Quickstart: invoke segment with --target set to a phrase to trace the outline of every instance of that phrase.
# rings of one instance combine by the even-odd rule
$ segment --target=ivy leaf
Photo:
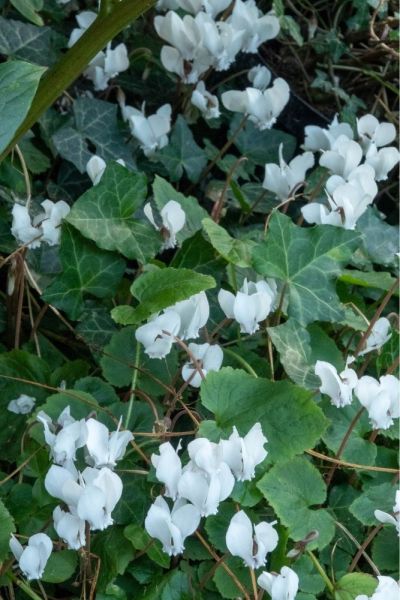
[[[3,561],[9,552],[9,544],[11,533],[15,532],[15,528],[13,519],[5,506],[0,499],[0,561]]]
[[[184,118],[179,115],[172,131],[170,138],[169,144],[155,154],[154,158],[160,161],[167,170],[172,181],[177,181],[182,178],[184,171],[190,181],[197,182],[207,162],[207,158],[204,151],[195,141],[193,135]]]
[[[128,166],[135,168],[131,150],[127,145],[117,121],[118,105],[93,98],[78,98],[73,105],[74,120],[66,126],[62,127],[52,136],[52,140],[61,156],[73,163],[81,173],[85,173],[87,161],[92,155],[89,149],[89,141],[95,148],[96,153],[107,162],[123,159]]]
[[[392,226],[384,221],[373,207],[369,207],[366,211],[360,218],[357,223],[357,230],[363,234],[363,248],[369,257],[373,262],[381,265],[390,266],[394,265],[396,254],[398,251],[398,227]]]
[[[202,221],[203,227],[206,232],[211,244],[220,255],[228,262],[244,268],[251,266],[251,251],[254,244],[251,240],[244,241],[231,237],[225,229],[217,224],[209,218],[207,218]]]
[[[279,353],[281,362],[287,374],[294,382],[307,389],[317,389],[320,385],[320,379],[314,372],[316,360],[324,360],[331,363],[337,368],[344,369],[343,359],[340,352],[332,340],[322,329],[315,325],[310,325],[307,329],[290,317],[287,322],[276,327],[268,327],[268,334]]]
[[[367,272],[356,270],[344,269],[340,275],[339,280],[348,284],[371,288],[376,288],[381,290],[388,291],[393,286],[396,281],[396,279],[387,272],[379,272],[371,271]],[[398,294],[397,289],[394,293]]]
[[[160,247],[162,241],[158,232],[148,223],[139,221],[132,216],[135,211],[142,206],[147,194],[146,177],[140,173],[132,173],[122,166],[115,162],[108,165],[99,184],[86,191],[75,203],[66,220],[79,230],[81,234],[95,242],[97,246],[105,250],[118,251],[128,258],[144,262],[155,255]]]
[[[264,166],[267,162],[278,163],[279,158],[278,153],[279,145],[283,143],[283,155],[286,161],[290,160],[294,153],[296,146],[296,140],[293,136],[274,128],[261,131],[251,122],[247,121],[245,125],[236,138],[234,143],[241,155],[247,157],[249,163],[253,163]],[[240,117],[236,117],[231,121],[230,136],[240,123]]]
[[[58,60],[60,53],[60,49],[64,46],[66,42],[65,38],[57,33],[51,27],[41,27],[15,20],[0,17],[0,53],[5,55],[10,56],[35,63],[39,65],[50,66]]]
[[[274,382],[261,378],[255,378],[243,371],[226,367],[217,372],[210,372],[201,387],[201,403],[214,414],[219,433],[226,437],[231,434],[234,425],[242,435],[246,434],[255,423],[259,421],[268,440],[266,447],[269,459],[273,461],[284,461],[294,455],[314,446],[327,426],[327,422],[321,410],[312,399],[311,393],[287,381]],[[210,421],[204,421],[199,429],[204,429]]]
[[[325,509],[310,509],[311,506],[322,504],[326,499],[326,486],[317,468],[315,467],[303,457],[294,457],[290,461],[276,465],[258,481],[257,486],[274,509],[283,525],[288,527],[290,536],[293,540],[298,541],[305,538],[312,530],[318,530],[319,536],[315,543],[320,549],[324,548],[333,537],[335,530],[334,520]]]
[[[36,25],[41,26],[43,25],[43,20],[37,12],[43,9],[43,0],[10,0],[12,5],[28,20]]]
[[[176,269],[169,267],[163,269],[159,269],[142,274],[131,286],[131,293],[141,303],[136,309],[129,306],[120,306],[113,309],[112,316],[116,322],[126,325],[139,323],[153,314],[193,295],[211,288],[215,287],[216,283],[214,279],[208,275],[204,275],[188,269]]]
[[[82,312],[84,307],[83,301],[86,294],[101,298],[111,297],[115,292],[116,287],[121,279],[125,269],[125,261],[115,254],[98,249],[95,245],[85,239],[71,226],[64,224],[62,228],[60,252],[60,258],[63,270],[46,289],[42,297],[46,301],[65,311],[73,319],[77,319]]]
[[[202,228],[202,219],[206,217],[208,213],[200,206],[196,198],[189,196],[188,197],[176,191],[174,187],[169,182],[157,175],[156,176],[153,185],[153,192],[155,202],[159,211],[171,200],[178,202],[185,213],[186,219],[184,227],[176,236],[180,245],[187,239],[191,237]]]
[[[333,279],[341,273],[341,265],[348,260],[353,250],[362,238],[360,234],[332,226],[324,225],[305,229],[297,226],[286,215],[276,212],[271,219],[268,233],[265,242],[256,246],[253,252],[254,267],[257,272],[265,276],[275,277],[286,284],[289,299],[288,314],[303,324],[318,320],[336,322],[344,318],[344,309],[337,296]]]
[[[12,139],[15,133],[27,114],[35,94],[41,77],[45,69],[22,61],[12,61],[0,64],[0,112],[1,116],[0,127],[0,153],[4,150]]]

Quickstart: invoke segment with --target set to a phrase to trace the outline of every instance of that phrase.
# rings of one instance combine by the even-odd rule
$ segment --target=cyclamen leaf
[[[368,597],[372,596],[372,595],[376,589],[378,582],[375,578],[370,575],[363,573],[350,573],[345,575],[336,583],[334,596],[335,600],[354,600],[359,595],[364,594]]]
[[[115,162],[108,165],[99,184],[91,188],[76,201],[66,220],[79,230],[81,234],[95,242],[101,249],[118,251],[128,258],[144,262],[155,255],[159,249],[162,241],[160,235],[150,224],[138,220],[133,217],[134,212],[141,207],[146,197],[147,189],[145,176],[140,173],[132,173],[122,166]]]
[[[72,226],[64,224],[62,228],[60,252],[60,258],[63,270],[46,289],[42,297],[46,301],[65,311],[73,319],[77,319],[83,311],[84,306],[83,301],[86,294],[101,298],[111,297],[114,293],[116,288],[125,270],[125,261],[115,254],[101,250],[81,236]]]
[[[27,114],[37,89],[41,77],[45,70],[44,68],[28,63],[20,61],[13,61],[4,63],[0,65],[0,112],[1,116],[0,127],[0,153],[4,150],[12,139],[15,133]]]
[[[391,513],[395,502],[396,486],[389,483],[385,483],[378,485],[373,485],[369,487],[365,487],[361,495],[353,501],[349,508],[350,511],[362,524],[370,526],[379,524],[379,522],[374,515],[374,511],[378,509],[384,512]]]
[[[290,319],[285,323],[276,327],[269,327],[268,332],[274,345],[279,352],[281,362],[288,376],[296,383],[307,389],[318,389],[321,383],[319,378],[314,372],[316,360],[326,360],[342,371],[344,363],[340,352],[330,337],[320,328],[315,325],[305,328],[293,319]]]
[[[304,325],[317,320],[324,321],[339,322],[344,316],[344,308],[341,304],[336,293],[334,281],[341,272],[341,265],[347,261],[355,247],[361,242],[361,234],[328,225],[317,226],[307,229],[296,226],[289,217],[278,212],[272,216],[265,242],[256,246],[253,252],[253,262],[255,270],[262,275],[277,278],[285,283],[289,299],[288,314]]]
[[[296,457],[285,463],[278,464],[262,477],[257,486],[274,509],[283,525],[289,528],[289,535],[293,540],[298,541],[305,538],[311,531],[316,530],[320,533],[316,541],[311,544],[321,549],[325,547],[333,537],[335,530],[334,520],[325,509],[310,509],[311,506],[322,504],[326,498],[326,486],[319,471],[303,457]]]
[[[7,555],[9,551],[9,544],[11,533],[15,532],[14,522],[12,517],[5,506],[0,499],[0,561],[2,561]]]
[[[77,566],[78,560],[78,556],[76,552],[72,550],[63,550],[59,552],[53,552],[50,557],[46,566],[42,580],[49,583],[59,583],[67,580],[72,576]]]
[[[131,294],[138,299],[140,304],[136,309],[128,306],[121,306],[112,310],[112,317],[118,322],[125,325],[139,323],[153,314],[193,295],[216,286],[214,278],[186,269],[176,269],[170,268],[160,269],[142,274],[131,286]]]
[[[327,422],[321,410],[312,399],[311,393],[287,381],[274,382],[261,378],[255,378],[243,371],[226,367],[217,372],[210,372],[201,387],[201,403],[214,414],[219,434],[227,438],[232,432],[232,427],[236,426],[241,435],[246,434],[255,422],[260,422],[267,441],[268,458],[273,461],[283,461],[315,445],[327,426]],[[204,421],[199,429],[206,427],[209,421]]]
[[[248,268],[251,264],[251,251],[254,244],[252,241],[244,241],[231,237],[225,229],[217,224],[209,218],[207,218],[202,221],[203,227],[206,232],[211,244],[225,260],[240,267]]]

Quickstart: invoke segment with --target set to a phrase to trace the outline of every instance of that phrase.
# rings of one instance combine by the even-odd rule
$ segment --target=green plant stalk
[[[316,557],[309,549],[307,553],[321,577],[324,581],[327,588],[332,596],[334,596],[335,589],[331,581],[325,571]]]
[[[156,0],[122,0],[117,4],[112,4],[108,1],[101,5],[103,9],[95,21],[82,36],[44,76],[28,113],[24,121],[17,131],[13,139],[0,157],[0,162],[11,151],[21,138],[38,120],[41,116],[81,74],[92,60],[107,44],[112,39],[153,5]]]
[[[228,348],[224,347],[223,351],[230,356],[235,359],[238,363],[242,365],[247,372],[251,375],[256,378],[258,378],[257,374],[248,362],[242,357],[235,352]]]
[[[135,359],[131,387],[131,392],[128,407],[125,425],[126,429],[129,429],[132,412],[135,395],[135,390],[137,383],[139,368],[140,364],[141,346],[140,342],[137,341],[136,346]]]
[[[27,583],[20,579],[12,573],[8,573],[7,576],[10,580],[22,590],[28,596],[33,600],[43,600],[42,596],[40,596],[33,591]]]

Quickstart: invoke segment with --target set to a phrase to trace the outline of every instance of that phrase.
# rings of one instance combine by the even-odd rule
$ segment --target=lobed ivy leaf
[[[12,57],[29,61],[38,65],[47,66],[51,66],[58,60],[60,53],[60,49],[66,45],[66,39],[49,27],[38,26],[11,19],[0,17],[0,53]]]
[[[83,237],[71,226],[65,223],[62,228],[60,252],[60,258],[63,270],[46,289],[42,297],[47,302],[54,305],[63,310],[73,319],[78,319],[84,308],[83,300],[86,294],[101,298],[111,297],[114,293],[117,285],[121,279],[125,269],[125,261],[115,254],[101,250]]]
[[[46,69],[23,61],[12,61],[0,64],[0,112],[1,116],[0,127],[0,153],[4,150],[12,139],[15,133],[27,114],[35,94],[41,77]]]
[[[397,227],[388,224],[373,207],[368,207],[364,214],[360,218],[357,223],[357,230],[363,234],[363,239],[362,246],[368,257],[375,263],[386,266],[393,266],[396,262],[396,254],[398,251],[398,242],[399,232]]]
[[[326,486],[322,477],[318,470],[305,457],[294,457],[290,461],[276,465],[262,477],[257,486],[274,509],[283,525],[288,527],[290,536],[293,540],[298,541],[305,538],[311,531],[315,530],[319,531],[319,536],[313,544],[317,545],[320,550],[330,542],[334,535],[335,529],[334,521],[330,514],[324,509],[313,509],[309,507],[324,503],[326,499]]]
[[[43,20],[38,13],[43,7],[43,0],[10,0],[12,5],[28,20],[36,25],[41,26],[43,25]]]
[[[169,144],[156,153],[154,158],[160,161],[167,170],[172,181],[176,181],[180,180],[185,172],[189,180],[193,182],[197,182],[207,162],[205,151],[195,142],[193,135],[184,118],[179,115],[173,128],[170,138]]]
[[[255,270],[262,275],[277,278],[285,283],[289,301],[288,314],[304,325],[315,320],[337,322],[344,318],[344,309],[339,300],[335,290],[334,280],[341,272],[341,265],[349,259],[353,250],[361,240],[360,234],[335,227],[324,225],[305,229],[295,225],[290,218],[276,211],[271,219],[266,241],[256,246],[253,251],[253,262]]]
[[[144,262],[155,255],[161,246],[161,238],[158,232],[148,223],[135,219],[132,214],[144,204],[147,193],[146,176],[141,173],[132,173],[122,166],[115,162],[108,165],[99,184],[86,191],[74,204],[66,220],[82,233],[81,234],[95,242],[98,247],[106,250],[117,251],[129,258]]]
[[[193,295],[211,288],[215,287],[216,283],[212,277],[186,269],[177,269],[170,267],[150,271],[141,275],[131,286],[131,293],[140,303],[138,307],[120,306],[113,309],[112,316],[118,323],[126,325],[139,323],[153,314]]]
[[[245,241],[231,237],[225,229],[209,218],[205,218],[202,222],[203,227],[211,244],[220,255],[228,262],[244,268],[251,266],[251,251],[255,244],[255,243],[250,240]]]
[[[273,461],[284,461],[298,453],[314,446],[326,428],[328,423],[321,410],[313,401],[311,393],[287,381],[274,382],[261,378],[255,378],[243,371],[226,367],[217,372],[210,372],[201,387],[201,404],[214,414],[219,435],[226,437],[232,433],[232,426],[236,426],[240,434],[245,435],[258,420],[268,441],[267,448],[269,459]],[[204,421],[200,427],[201,432],[208,427],[209,421]]]

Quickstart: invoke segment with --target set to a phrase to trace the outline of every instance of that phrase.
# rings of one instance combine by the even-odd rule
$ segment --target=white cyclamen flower
[[[200,522],[200,513],[194,506],[181,499],[176,501],[171,510],[165,500],[159,495],[150,508],[145,520],[145,528],[148,534],[162,543],[164,552],[171,556],[175,556],[183,552],[185,539],[196,530]]]
[[[146,203],[144,207],[144,213],[154,228],[161,232],[164,238],[163,249],[173,249],[177,244],[176,235],[182,230],[185,225],[186,219],[186,215],[178,201],[170,200],[162,207],[160,214],[162,221],[162,226],[157,226],[150,203]]]
[[[260,587],[269,593],[271,600],[295,600],[299,585],[299,579],[296,573],[290,568],[285,566],[280,569],[280,574],[274,573],[264,572],[258,577],[257,582]]]
[[[274,80],[272,86],[264,91],[254,88],[249,87],[244,91],[228,91],[222,94],[221,98],[224,105],[228,110],[245,114],[255,124],[258,129],[262,130],[270,128],[273,126],[289,99],[289,87],[286,81],[280,77]]]
[[[19,566],[25,577],[29,580],[36,580],[42,577],[48,560],[52,552],[52,541],[45,533],[39,533],[30,537],[28,541],[28,545],[24,548],[16,538],[12,535],[9,543],[10,549],[19,563]]]
[[[193,504],[198,510],[202,516],[206,516],[217,514],[220,502],[226,499],[231,493],[234,486],[234,478],[227,464],[223,462],[219,463],[218,467],[208,472],[198,467],[191,461],[185,468],[178,483],[178,493],[180,497],[184,498]]]
[[[68,464],[75,460],[76,451],[86,444],[88,433],[87,427],[84,419],[77,421],[70,416],[70,407],[68,406],[62,412],[58,418],[55,426],[50,418],[45,412],[40,411],[37,416],[37,420],[43,424],[45,441],[50,448],[50,453],[55,463],[62,465]],[[59,432],[57,426],[61,426]]]
[[[209,14],[201,13],[196,16],[196,22],[201,32],[202,42],[210,56],[211,64],[217,71],[223,71],[228,69],[234,62],[238,53],[242,47],[244,34],[244,30],[237,30],[227,22],[223,21],[216,23]]]
[[[348,367],[349,361],[347,361],[346,368],[339,374],[333,365],[325,361],[317,361],[315,365],[315,373],[321,380],[320,392],[329,396],[333,405],[339,408],[351,404],[353,391],[357,385],[358,379],[356,372],[352,369]]]
[[[390,327],[390,323],[388,319],[384,317],[381,317],[375,322],[367,339],[365,347],[359,354],[360,356],[372,351],[379,349],[389,340],[391,336]]]
[[[207,343],[199,345],[200,344],[190,343],[188,347],[192,355],[200,364],[200,368],[205,378],[209,371],[218,371],[222,365],[223,357],[223,352],[219,345],[211,345]],[[202,377],[198,369],[190,361],[182,367],[182,376],[184,381],[188,381],[192,387],[200,387],[202,381]]]
[[[390,514],[380,510],[375,510],[374,513],[375,518],[382,523],[387,523],[395,526],[400,538],[400,490],[396,490],[395,505],[393,506],[393,510],[394,516]]]
[[[198,21],[198,14],[195,19],[191,15],[186,15],[181,19],[175,11],[170,11],[164,16],[157,16],[154,20],[154,26],[159,36],[170,44],[170,46],[163,46],[160,58],[165,70],[175,73],[186,83],[192,84],[197,82],[200,76],[210,67],[214,60],[205,46],[203,38],[204,34],[201,25]]]
[[[320,158],[319,164],[330,170],[334,174],[339,175],[346,179],[347,179],[353,170],[360,164],[363,153],[361,146],[356,142],[344,135],[340,135],[334,142],[331,149],[324,151]]]
[[[72,515],[76,516],[83,520],[88,522],[92,530],[103,530],[114,522],[111,515],[122,494],[122,482],[119,476],[106,467],[99,469],[88,467],[80,474],[54,464],[49,470],[45,479],[45,487],[49,494],[61,500],[67,504]]]
[[[59,201],[55,203],[49,200],[45,200],[41,204],[44,210],[35,217],[32,222],[27,208],[16,203],[12,210],[13,218],[11,232],[18,242],[26,245],[30,248],[36,248],[40,246],[42,241],[47,243],[52,246],[58,244],[60,239],[60,226],[62,219],[66,217],[70,211],[68,204],[63,201]]]
[[[233,432],[228,440],[221,440],[219,443],[222,449],[222,458],[228,465],[238,481],[250,481],[255,475],[255,467],[265,459],[268,453],[264,448],[267,439],[264,435],[260,423],[256,423],[243,438],[239,436],[237,429],[233,426]]]
[[[366,154],[365,162],[373,168],[375,172],[375,177],[376,181],[382,181],[388,179],[388,174],[398,163],[400,159],[400,154],[397,148],[393,147],[385,147],[378,150],[375,144],[371,143]]]
[[[12,210],[12,223],[11,232],[18,243],[23,244],[32,249],[40,247],[41,241],[42,231],[33,226],[31,220],[27,207],[15,203]]]
[[[211,119],[220,117],[219,102],[218,97],[208,92],[203,81],[197,83],[196,87],[193,92],[191,98],[191,103],[199,109],[205,119]]]
[[[180,318],[180,325],[178,337],[184,340],[191,339],[199,337],[199,330],[206,325],[209,317],[210,311],[209,303],[205,292],[201,292],[190,297],[186,300],[181,301],[170,307],[170,310],[178,314]]]
[[[262,15],[261,11],[257,7],[255,0],[236,0],[234,6],[232,13],[228,21],[237,31],[244,30],[245,34],[242,51],[248,53],[256,53],[260,45],[266,41],[275,38],[278,34],[280,30],[279,19],[273,14]]]
[[[87,460],[90,465],[98,468],[106,466],[112,468],[116,466],[116,462],[122,458],[125,453],[128,444],[133,438],[131,431],[119,431],[121,424],[120,419],[117,430],[111,433],[105,425],[94,419],[91,418],[86,421],[87,433],[86,447],[88,452]]]
[[[40,223],[40,227],[42,231],[42,241],[47,243],[51,246],[59,244],[61,231],[60,226],[62,219],[66,217],[70,211],[69,205],[63,201],[59,201],[55,203],[49,200],[45,200],[41,204],[44,210],[44,212],[36,218]]]
[[[284,160],[282,151],[284,146],[280,143],[279,150],[279,166],[273,163],[269,163],[265,165],[265,176],[263,184],[264,188],[275,193],[280,200],[284,200],[288,199],[293,191],[301,184],[305,182],[305,177],[306,171],[314,165],[314,155],[310,152],[306,152],[301,155],[297,156],[287,164]]]
[[[266,67],[262,65],[257,65],[250,69],[248,73],[248,80],[252,83],[252,87],[262,90],[262,91],[266,89],[270,83],[271,79],[271,74],[270,70]]]
[[[334,143],[339,137],[343,136],[351,140],[353,139],[353,132],[351,126],[347,123],[339,123],[337,116],[336,114],[331,124],[325,129],[318,126],[311,125],[305,127],[305,140],[303,145],[303,149],[315,152],[320,150],[322,151],[331,149]]]
[[[93,155],[89,160],[86,166],[86,171],[92,182],[94,186],[99,183],[103,175],[107,165],[103,159],[97,155]],[[115,161],[122,166],[126,166],[124,159],[119,159]]]
[[[165,485],[165,496],[170,498],[175,501],[178,495],[178,485],[182,472],[182,465],[178,453],[181,448],[180,441],[176,450],[169,441],[159,446],[159,455],[155,454],[152,454],[151,461],[156,470],[156,476],[159,481]]]
[[[230,553],[243,559],[245,565],[252,569],[256,569],[266,564],[266,555],[275,549],[278,543],[278,534],[273,526],[277,522],[268,523],[264,521],[254,526],[244,511],[240,510],[231,519],[226,535],[226,544]]]
[[[361,144],[366,151],[372,142],[377,147],[385,146],[393,141],[396,136],[396,128],[392,123],[386,122],[380,123],[376,117],[371,114],[367,114],[357,120],[357,130]]]
[[[18,398],[10,401],[7,407],[8,410],[16,414],[27,414],[31,412],[34,407],[36,400],[35,398],[24,394],[21,394]]]
[[[77,516],[62,510],[58,505],[53,512],[54,528],[59,537],[67,544],[69,549],[78,550],[86,544],[85,527],[85,521],[81,519]]]
[[[355,598],[355,600],[398,600],[400,593],[400,587],[399,583],[392,578],[388,576],[378,576],[377,578],[379,583],[373,595],[369,598],[365,595],[360,595]]]
[[[259,323],[264,320],[271,311],[274,305],[276,298],[276,288],[265,281],[254,282],[247,282],[246,278],[241,288],[235,295],[228,291],[221,289],[218,295],[218,300],[222,310],[228,318],[235,319],[240,325],[240,331],[243,333],[254,334],[259,328]]]
[[[120,93],[120,101],[123,118],[128,121],[133,136],[140,142],[140,146],[146,156],[151,157],[156,151],[165,147],[168,143],[168,135],[171,129],[171,117],[172,109],[170,104],[165,104],[158,109],[155,114],[145,117],[145,103],[142,104],[142,111],[125,105],[121,99],[123,97]]]
[[[372,425],[374,429],[388,429],[393,423],[393,419],[399,418],[400,414],[400,394],[399,381],[394,375],[383,375],[378,381],[372,377],[368,376],[361,377],[355,389],[355,393],[361,403],[367,410]]]
[[[169,309],[162,314],[155,317],[147,323],[138,328],[135,333],[136,340],[143,344],[145,348],[145,353],[151,358],[164,358],[170,351],[174,342],[174,336],[178,335],[181,325],[181,319],[178,313]]]

